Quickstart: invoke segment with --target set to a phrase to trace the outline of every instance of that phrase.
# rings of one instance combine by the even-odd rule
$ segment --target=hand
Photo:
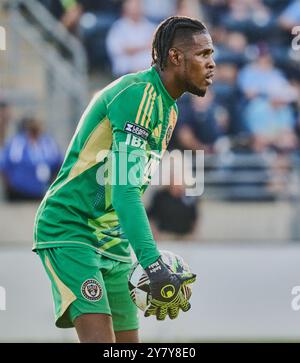
[[[168,314],[171,319],[174,319],[178,316],[180,309],[186,312],[192,307],[188,301],[189,297],[185,292],[186,285],[192,283],[196,280],[196,274],[188,273],[177,274],[172,272],[162,260],[161,256],[157,261],[145,269],[150,281],[150,288],[151,298],[150,303],[145,312],[145,317],[155,314],[158,320],[164,320]]]

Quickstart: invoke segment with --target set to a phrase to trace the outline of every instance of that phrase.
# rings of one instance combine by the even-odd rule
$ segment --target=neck
[[[176,80],[174,73],[167,70],[162,71],[157,67],[155,67],[159,75],[164,86],[173,99],[176,100],[182,95],[185,91],[182,86],[178,84],[178,80]]]

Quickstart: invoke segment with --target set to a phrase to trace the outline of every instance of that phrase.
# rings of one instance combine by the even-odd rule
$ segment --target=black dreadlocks
[[[169,50],[172,46],[175,37],[182,36],[182,32],[185,35],[190,35],[196,32],[207,33],[207,29],[204,24],[197,20],[192,18],[180,16],[171,16],[159,24],[154,35],[152,46],[152,65],[157,65],[162,71],[166,65]]]

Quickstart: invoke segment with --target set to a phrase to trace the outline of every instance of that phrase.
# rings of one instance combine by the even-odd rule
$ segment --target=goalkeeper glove
[[[168,314],[171,319],[174,319],[178,316],[180,307],[185,312],[189,310],[191,306],[183,290],[186,285],[192,283],[196,280],[196,275],[191,273],[174,273],[166,266],[161,257],[156,261],[145,269],[150,281],[150,292],[151,296],[150,303],[145,312],[145,317],[156,314],[157,320],[164,320]]]

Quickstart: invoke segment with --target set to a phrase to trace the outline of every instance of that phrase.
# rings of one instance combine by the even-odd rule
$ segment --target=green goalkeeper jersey
[[[154,170],[153,166],[158,163],[166,149],[176,123],[178,110],[175,101],[167,92],[155,68],[151,67],[145,71],[126,75],[113,82],[95,95],[83,114],[68,148],[61,170],[42,201],[36,215],[33,250],[65,246],[87,246],[110,258],[126,262],[130,261],[129,242],[143,267],[153,263],[160,255],[153,237],[145,209],[141,200],[142,195],[150,181]],[[140,172],[133,173],[136,169]]]

